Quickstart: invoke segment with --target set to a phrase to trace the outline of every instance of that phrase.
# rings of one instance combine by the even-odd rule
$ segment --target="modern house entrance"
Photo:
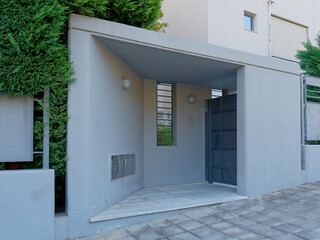
[[[68,104],[68,113],[70,117],[68,124],[67,206],[68,238],[93,234],[136,223],[139,218],[149,219],[157,213],[163,213],[235,199],[245,196],[253,196],[300,184],[298,177],[301,173],[300,112],[300,71],[298,65],[239,51],[182,39],[106,21],[71,14],[69,28],[69,42],[76,81],[69,87]],[[207,120],[205,116],[205,101],[211,98],[211,89],[236,90],[238,94],[207,101]],[[168,86],[158,94],[160,84]],[[160,136],[167,141],[158,141]],[[236,186],[231,187],[219,183]],[[160,133],[159,126],[163,127]]]
[[[119,219],[126,219],[140,216],[160,214],[176,211],[182,211],[186,209],[232,201],[247,198],[238,194],[236,185],[237,177],[237,173],[236,130],[237,126],[236,101],[237,95],[233,94],[203,101],[202,105],[203,107],[200,113],[205,116],[205,133],[206,152],[205,157],[200,155],[196,162],[205,168],[203,172],[202,180],[206,180],[208,182],[199,182],[188,184],[173,184],[166,186],[157,186],[147,187],[129,196],[123,200],[118,202],[91,218],[89,222],[93,222],[113,221]],[[158,94],[167,94],[165,97],[160,98],[161,102],[173,107],[174,95],[179,94],[166,90],[165,93],[161,90],[157,90]],[[170,108],[170,113],[168,117],[161,121],[161,126],[168,121],[167,119],[172,119],[168,122],[174,121],[172,108]],[[177,119],[175,124],[179,125],[186,119]],[[162,170],[161,175],[170,177],[166,172]],[[169,89],[167,86],[174,86],[170,84],[164,85]],[[161,111],[161,117],[163,118],[164,113]],[[167,147],[167,152],[171,149]],[[163,139],[163,133],[160,138]],[[164,161],[164,159],[159,160]]]
[[[236,185],[237,181],[237,119],[237,114],[236,110],[237,106],[237,95],[233,94],[212,99],[205,100],[203,111],[205,115],[205,133],[206,150],[205,159],[198,158],[200,162],[205,160],[205,176],[202,177],[208,182],[203,182],[188,184],[181,184],[170,186],[157,186],[143,189],[137,192],[108,208],[90,219],[91,222],[98,222],[161,213],[174,211],[231,201],[247,198],[238,194]],[[166,104],[171,103],[172,93],[166,90],[165,95],[169,96]],[[170,108],[170,119],[172,119],[172,112]],[[157,90],[162,94],[163,90]],[[179,120],[175,124],[180,125]],[[166,172],[162,172],[164,177]],[[161,98],[162,103],[165,99]],[[165,123],[165,120],[160,123]]]

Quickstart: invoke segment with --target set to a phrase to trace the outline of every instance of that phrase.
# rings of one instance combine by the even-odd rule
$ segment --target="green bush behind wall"
[[[56,191],[56,205],[63,205],[65,189],[66,154],[67,114],[67,99],[68,85],[71,81],[72,71],[71,64],[68,60],[67,35],[67,17],[69,13],[74,13],[123,23],[148,29],[152,29],[156,25],[161,12],[161,0],[13,0],[0,0],[0,92],[4,91],[11,96],[33,95],[37,99],[42,100],[44,89],[50,89],[50,108],[48,112],[50,119],[50,167],[55,169]],[[34,148],[37,152],[42,150],[43,125],[42,120],[42,104],[36,102],[35,107],[34,132]],[[41,168],[42,155],[35,155],[33,163],[19,163],[18,168]],[[0,163],[0,169],[4,169],[4,165]]]
[[[70,63],[68,60],[68,50],[67,46],[61,39],[64,34],[63,29],[67,21],[66,8],[61,5],[54,0],[18,0],[12,1],[4,0],[0,0],[0,77],[1,87],[0,91],[4,91],[11,96],[20,95],[31,95],[41,100],[44,89],[50,89],[50,110],[48,113],[50,117],[50,167],[55,169],[56,189],[56,203],[59,205],[63,204],[64,196],[65,167],[66,161],[66,126],[68,117],[67,114],[67,86],[70,81],[72,72]],[[35,150],[42,151],[42,133],[43,127],[42,120],[41,107],[37,104],[35,109],[36,113],[34,124],[34,128]],[[36,155],[34,161],[30,163],[19,164],[18,168],[37,168],[41,167],[41,155]]]
[[[305,50],[299,50],[296,56],[300,61],[300,63],[301,69],[305,70],[307,74],[320,77],[320,34],[318,34],[316,40],[316,45],[314,47],[309,39],[306,43],[302,43],[305,48]]]

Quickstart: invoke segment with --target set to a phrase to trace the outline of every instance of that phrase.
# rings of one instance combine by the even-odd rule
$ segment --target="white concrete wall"
[[[89,219],[98,213],[135,192],[143,187],[143,109],[143,80],[123,62],[109,51],[89,33],[75,30],[71,34],[71,58],[74,64],[76,82],[72,84],[69,92],[68,113],[70,117],[68,125],[68,198],[69,232],[70,236],[80,236],[88,233],[89,229],[95,232],[99,227],[89,223]],[[111,181],[111,154],[136,154],[136,174]],[[130,88],[124,91],[121,87],[121,81],[124,76],[133,82]]]
[[[0,93],[0,132],[3,137],[0,138],[0,162],[22,162],[33,161],[33,121],[34,113],[33,109],[34,101],[33,97],[28,96],[24,97],[18,96],[10,97],[6,94]]]
[[[0,171],[0,190],[1,194],[0,201],[0,239],[14,239],[50,240],[54,239],[54,170],[13,170],[11,171]]]
[[[143,80],[128,66],[109,51],[97,40],[95,39],[91,53],[90,90],[90,101],[91,131],[90,158],[95,160],[93,165],[92,163],[90,184],[92,194],[91,197],[92,204],[97,204],[97,199],[103,199],[107,201],[101,205],[110,206],[135,192],[143,187],[143,137]],[[136,154],[136,174],[111,181],[111,154]],[[123,77],[131,80],[131,87],[125,91],[121,87],[121,81]],[[102,188],[97,187],[102,183],[106,183]]]
[[[317,0],[276,0],[272,7],[272,14],[294,22],[308,27],[308,38],[315,44],[315,39],[320,30],[320,24],[319,26],[320,18],[319,14],[320,8],[320,2]]]
[[[165,0],[162,4],[162,10],[164,14],[163,21],[168,23],[168,27],[164,29],[167,34],[179,36],[181,37],[199,41],[206,42],[208,41],[208,33],[207,29],[208,23],[208,0]]]
[[[307,102],[305,107],[306,113],[305,115],[306,119],[305,118],[306,124],[306,140],[320,140],[320,124],[319,120],[320,114],[320,103],[311,102]]]
[[[305,175],[305,182],[308,183],[320,180],[320,146],[318,145],[303,145],[302,147],[303,157],[305,161],[305,171],[304,169]]]
[[[55,215],[54,224],[54,233],[55,231],[54,239],[57,240],[64,240],[69,238],[69,222],[68,215],[64,212],[60,213],[56,213]]]
[[[248,52],[266,56],[268,55],[268,8],[267,1],[262,0],[248,0],[244,1],[224,0],[216,1],[208,0],[208,43]],[[250,31],[244,29],[244,11],[247,11],[256,14],[256,32]]]
[[[200,38],[204,40],[207,36],[207,42],[216,45],[248,52],[266,56],[268,56],[268,43],[269,39],[268,34],[268,5],[267,0],[248,0],[244,1],[224,0],[164,0],[163,7],[164,17],[169,25],[166,31],[167,34],[192,39]],[[274,15],[307,27],[309,39],[314,43],[316,36],[320,29],[319,23],[320,19],[319,13],[320,9],[320,2],[316,0],[308,0],[304,1],[298,0],[274,0],[270,11]],[[244,10],[256,14],[256,31],[252,32],[244,29],[244,19],[243,21]],[[198,9],[193,16],[188,13],[194,9]],[[207,30],[203,30],[200,26],[207,26]],[[207,23],[203,23],[205,20],[205,15],[207,19]],[[283,32],[284,35],[288,33]]]
[[[320,124],[319,120],[320,116],[320,104],[318,103],[306,101],[304,108],[304,121],[305,127],[306,133],[305,131],[306,136],[306,140],[320,140]],[[307,88],[307,84],[308,85],[320,87],[320,78],[318,77],[313,76],[305,75],[305,84]]]
[[[172,185],[200,182],[205,181],[205,113],[204,108],[205,100],[211,98],[211,89],[207,87],[177,83],[176,88],[176,146],[157,146],[156,115],[156,81],[150,80],[145,80],[144,92],[145,96],[144,105],[144,159],[144,179],[145,187],[150,187]],[[187,96],[193,94],[196,98],[196,103],[190,105],[187,101]]]
[[[67,207],[68,221],[68,238],[90,235],[136,222],[137,218],[94,223],[89,223],[89,219],[112,204],[146,185],[151,186],[203,181],[204,177],[204,100],[210,97],[210,88],[182,84],[178,84],[177,114],[177,146],[170,149],[156,147],[155,90],[156,82],[141,79],[136,73],[93,38],[92,33],[119,41],[124,41],[153,48],[162,51],[170,50],[201,57],[247,65],[246,71],[239,71],[238,92],[241,113],[238,117],[242,120],[238,130],[242,135],[238,150],[241,154],[239,176],[243,177],[241,193],[251,195],[291,186],[293,175],[295,176],[300,154],[299,110],[295,107],[299,104],[299,94],[296,90],[296,77],[299,78],[299,67],[295,64],[205,44],[197,44],[193,41],[183,40],[157,33],[106,21],[71,14],[69,42],[70,40],[71,60],[74,65],[76,82],[69,87],[68,113],[70,117],[68,125]],[[137,175],[110,182],[110,154],[131,153],[137,153]],[[121,77],[130,78],[133,86],[126,91],[121,90]],[[194,94],[197,98],[197,104],[191,105],[186,103],[187,94]],[[278,107],[279,116],[274,114],[273,105]],[[277,181],[272,178],[280,175],[284,177]],[[160,166],[165,162],[171,166]],[[299,143],[297,151],[296,138]],[[66,219],[61,219],[58,225]]]
[[[250,66],[246,66],[238,70],[238,121],[237,125],[238,133],[238,192],[244,195],[253,196],[295,186],[301,184],[301,152],[300,141],[301,137],[300,126],[300,79],[299,75],[289,74],[278,71]]]

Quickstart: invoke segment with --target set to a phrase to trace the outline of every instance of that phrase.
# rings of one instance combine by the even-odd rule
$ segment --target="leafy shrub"
[[[68,85],[71,81],[72,69],[68,60],[67,35],[67,19],[69,13],[73,13],[115,21],[139,27],[150,29],[157,25],[157,21],[160,15],[161,0],[16,0],[12,1],[0,0],[0,92],[4,91],[11,96],[22,95],[32,95],[37,99],[42,100],[43,92],[46,88],[50,90],[50,109],[48,113],[50,118],[50,168],[55,168],[56,205],[64,205],[65,189],[66,156],[67,112],[67,101]],[[41,105],[35,105],[34,138],[34,148],[37,152],[42,150],[43,124]],[[35,155],[33,163],[19,163],[18,168],[40,168],[42,164],[42,155]],[[0,170],[4,169],[4,165],[0,163]]]
[[[313,46],[309,40],[307,42],[303,44],[305,48],[305,50],[299,50],[296,56],[300,61],[300,65],[302,69],[306,71],[307,74],[320,77],[320,35],[318,35],[316,40],[317,44],[317,46]]]
[[[122,23],[134,26],[143,28],[150,29],[157,25],[157,21],[161,16],[161,4],[162,0],[70,0],[59,0],[60,4],[61,4],[67,7],[69,13],[75,13],[87,16],[100,18],[103,19]]]
[[[12,96],[19,95],[32,95],[37,99],[42,99],[44,89],[50,90],[50,138],[50,167],[55,169],[56,178],[56,182],[64,182],[65,176],[66,148],[66,135],[67,113],[66,109],[67,97],[67,86],[70,81],[71,73],[71,65],[68,60],[68,47],[60,40],[65,33],[62,30],[67,20],[66,9],[55,0],[18,0],[12,1],[0,0],[1,9],[0,14],[0,82],[1,90]],[[35,110],[34,132],[35,150],[42,150],[42,134],[43,128],[41,107],[36,105]],[[33,163],[23,163],[19,164],[18,168],[37,168],[41,167],[41,155],[35,155]],[[60,185],[56,184],[56,197],[57,203],[63,202],[64,196],[64,185]]]

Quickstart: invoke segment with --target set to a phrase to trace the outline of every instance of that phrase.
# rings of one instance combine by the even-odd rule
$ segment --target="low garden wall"
[[[7,239],[54,240],[54,170],[40,170],[20,170],[0,171],[0,189],[1,193],[0,202],[0,239]]]
[[[320,145],[303,145],[302,148],[302,156],[304,160],[305,170],[305,182],[307,183],[316,181],[320,181]]]

